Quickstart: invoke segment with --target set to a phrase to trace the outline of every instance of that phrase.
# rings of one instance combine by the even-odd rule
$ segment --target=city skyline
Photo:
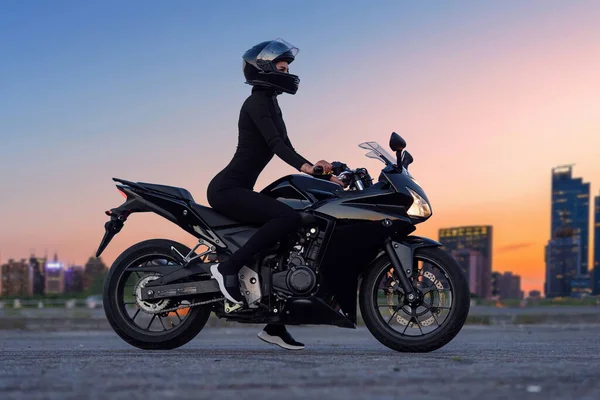
[[[84,265],[76,265],[61,263],[56,253],[52,259],[46,257],[40,258],[33,254],[28,258],[10,259],[5,263],[0,263],[0,298],[7,296],[13,296],[26,297],[82,293],[94,287],[97,292],[103,282],[96,281],[103,278],[108,269],[101,257],[90,257]]]
[[[462,225],[492,225],[494,229],[494,271],[519,273],[523,290],[543,290],[545,272],[544,249],[550,236],[550,167],[575,162],[575,173],[591,183],[590,192],[599,194],[600,102],[600,24],[600,3],[549,1],[466,2],[430,5],[387,1],[348,7],[345,2],[303,2],[295,6],[293,19],[275,2],[259,10],[249,4],[187,2],[176,6],[157,3],[145,4],[141,13],[137,4],[108,1],[103,3],[69,2],[32,5],[22,1],[0,4],[0,35],[9,39],[0,44],[4,56],[0,68],[3,94],[0,98],[0,185],[3,189],[0,231],[0,263],[29,254],[31,248],[55,250],[79,265],[96,251],[107,218],[103,211],[119,205],[122,199],[111,177],[186,187],[200,204],[205,204],[208,181],[228,163],[235,149],[239,108],[250,91],[241,74],[241,54],[253,44],[280,36],[301,49],[290,70],[302,79],[296,96],[281,95],[280,102],[292,143],[301,155],[314,162],[321,159],[342,161],[353,167],[367,167],[373,177],[379,175],[380,163],[366,158],[356,144],[372,140],[384,145],[393,130],[404,137],[415,160],[410,169],[432,202],[433,218],[417,227],[416,234],[435,238],[440,227]],[[193,247],[195,239],[159,216],[133,215],[103,255],[108,265],[126,248],[144,239],[164,236]],[[275,158],[258,180],[256,190],[294,170]],[[253,23],[266,18],[271,24]]]
[[[61,263],[56,254],[53,259],[46,258],[39,258],[32,254],[29,259],[23,258],[16,260],[10,259],[6,264],[0,264],[0,298],[6,296],[13,296],[27,297],[43,295],[68,294],[82,293],[92,287],[94,279],[107,272],[107,267],[101,258],[90,257],[85,265],[74,265]],[[481,278],[481,268],[486,264],[481,252],[463,248],[452,252],[466,274],[472,294],[478,295]],[[523,297],[520,284],[520,276],[509,271],[502,274],[494,271],[490,276],[490,286],[492,290],[488,299],[497,298],[501,300],[508,299],[519,299]],[[41,271],[41,287],[38,287],[38,271]]]

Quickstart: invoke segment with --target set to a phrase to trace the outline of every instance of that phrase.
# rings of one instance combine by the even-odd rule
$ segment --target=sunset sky
[[[309,160],[341,160],[353,167],[366,167],[376,177],[382,164],[364,157],[358,143],[375,140],[385,146],[392,130],[403,136],[415,161],[410,169],[431,199],[434,215],[415,232],[436,239],[439,227],[478,224],[494,225],[494,270],[520,273],[524,290],[542,289],[544,278],[544,246],[550,235],[550,175],[552,166],[575,163],[574,173],[592,184],[592,195],[600,195],[600,1],[403,2],[399,1],[263,1],[177,2],[119,1],[0,1],[0,261],[57,252],[62,262],[82,264],[94,253],[103,234],[104,211],[122,203],[111,177],[186,187],[200,204],[206,204],[206,185],[229,161],[236,147],[238,110],[250,90],[241,73],[241,54],[257,42],[281,37],[301,49],[290,70],[302,78],[298,94],[279,96],[291,140],[299,153]],[[195,239],[159,216],[140,214],[132,216],[102,256],[109,266],[120,252],[143,238],[168,237],[192,246]],[[256,190],[294,170],[276,158],[261,175]]]

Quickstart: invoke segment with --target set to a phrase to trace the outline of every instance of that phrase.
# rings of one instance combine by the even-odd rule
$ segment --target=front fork
[[[405,295],[409,302],[416,301],[418,296],[409,278],[413,275],[413,253],[412,248],[393,241],[390,237],[385,240],[385,251],[389,258],[398,278]]]

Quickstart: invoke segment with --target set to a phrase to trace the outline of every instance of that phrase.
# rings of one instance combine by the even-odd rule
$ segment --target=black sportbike
[[[411,235],[416,224],[426,221],[432,213],[426,194],[407,170],[413,159],[405,149],[407,143],[394,132],[390,139],[390,148],[397,153],[394,158],[375,142],[361,143],[359,147],[368,150],[367,157],[380,159],[385,165],[375,184],[365,168],[351,169],[339,162],[334,163],[334,173],[348,184],[346,191],[338,184],[306,175],[289,175],[274,182],[260,192],[292,206],[302,215],[302,228],[255,257],[255,261],[243,267],[239,274],[240,289],[245,297],[244,304],[231,304],[221,295],[217,282],[210,274],[210,265],[226,259],[249,239],[257,229],[230,219],[205,206],[197,204],[186,189],[113,178],[126,200],[121,206],[106,212],[110,219],[105,226],[106,231],[97,252],[99,256],[132,213],[153,212],[173,222],[199,240],[192,249],[172,240],[154,239],[137,243],[123,252],[111,266],[105,282],[103,300],[106,315],[114,331],[129,344],[142,349],[172,349],[184,345],[202,331],[212,311],[219,318],[245,323],[323,324],[355,329],[359,316],[376,339],[389,348],[403,352],[426,352],[436,350],[451,341],[462,328],[469,310],[470,298],[466,280],[457,262],[433,240]],[[361,314],[357,313],[357,297]]]

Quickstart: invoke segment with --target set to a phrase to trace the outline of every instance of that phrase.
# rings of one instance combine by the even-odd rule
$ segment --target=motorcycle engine
[[[283,294],[303,296],[311,293],[314,289],[317,283],[317,278],[315,273],[312,268],[309,267],[302,256],[295,254],[291,258],[288,264],[288,269],[281,272],[275,273],[272,276],[272,283],[275,290]]]

